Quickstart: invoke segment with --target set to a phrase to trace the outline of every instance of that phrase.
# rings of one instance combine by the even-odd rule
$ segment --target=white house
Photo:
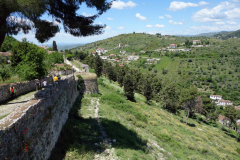
[[[123,44],[121,43],[119,43],[119,47],[123,47]]]
[[[222,98],[222,96],[220,95],[210,95],[210,99],[215,100],[221,100]]]
[[[148,62],[153,62],[154,60],[152,57],[151,59],[147,59]]]
[[[224,106],[233,105],[233,103],[231,101],[222,99],[218,101],[217,105],[220,106]]]
[[[169,48],[176,48],[178,46],[175,44],[171,44],[170,43]]]
[[[193,40],[193,42],[192,40],[193,44],[200,44],[202,42],[199,40]]]
[[[127,52],[125,51],[120,51],[120,53],[125,54]]]
[[[107,61],[107,57],[109,56],[100,56],[100,57],[103,61]]]
[[[105,53],[105,49],[103,48],[99,48],[95,51],[99,54],[97,55],[101,55],[101,53]]]
[[[128,61],[138,60],[139,58],[139,56],[128,56]]]

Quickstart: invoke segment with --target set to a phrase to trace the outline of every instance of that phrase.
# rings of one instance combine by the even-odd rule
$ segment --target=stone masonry
[[[35,99],[31,100],[25,105],[18,108],[13,112],[5,118],[0,120],[0,159],[23,160],[27,160],[34,159],[32,160],[48,159],[54,146],[57,141],[60,134],[62,128],[68,118],[68,114],[76,99],[79,95],[77,88],[78,81],[72,76],[70,76],[65,79],[59,82],[54,83],[44,90],[35,94]]]

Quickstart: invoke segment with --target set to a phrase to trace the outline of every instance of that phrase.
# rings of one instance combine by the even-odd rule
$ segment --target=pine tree
[[[152,98],[152,88],[150,82],[149,83],[148,79],[146,79],[145,82],[143,89],[144,89],[144,96],[145,96],[147,100],[147,104],[149,104],[149,100],[153,99]]]
[[[230,121],[228,125],[229,126],[229,130],[230,132],[230,128],[232,124],[236,124],[237,116],[237,112],[234,106],[226,106],[225,115],[229,120]]]
[[[95,67],[94,65],[95,72],[97,75],[97,77],[100,77],[102,74],[102,70],[103,64],[102,60],[99,55],[96,55],[95,60]]]
[[[126,96],[128,100],[133,101],[134,101],[134,88],[132,78],[130,74],[126,74],[124,78],[123,84],[124,86],[124,93],[125,91],[124,95]]]
[[[58,51],[57,46],[55,41],[53,41],[53,46],[52,44],[53,48],[52,46],[53,50],[54,51]]]

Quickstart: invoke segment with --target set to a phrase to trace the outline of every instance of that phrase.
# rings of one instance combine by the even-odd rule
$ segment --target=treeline
[[[12,77],[18,77],[20,78],[16,80],[18,81],[23,80],[30,80],[43,77],[47,75],[49,71],[54,65],[56,63],[63,63],[64,60],[62,54],[58,52],[54,52],[48,55],[45,49],[41,48],[34,44],[30,43],[24,38],[23,38],[22,42],[17,42],[11,50],[11,54],[10,59],[11,63],[6,65],[5,61],[2,61],[0,68],[0,76],[4,82]]]
[[[92,56],[92,55],[85,58],[84,63],[88,64],[90,68],[93,68],[98,77],[103,76],[107,77],[111,80],[117,82],[120,86],[124,88],[124,94],[128,100],[134,101],[134,93],[138,93],[143,94],[146,98],[148,105],[152,99],[161,103],[164,109],[175,114],[180,114],[181,110],[185,110],[186,116],[186,125],[188,122],[188,118],[191,117],[193,118],[196,117],[196,113],[202,114],[206,117],[205,122],[206,123],[216,122],[220,113],[221,113],[227,117],[233,117],[229,126],[237,128],[236,123],[236,119],[240,119],[240,111],[237,111],[233,106],[227,106],[226,109],[220,108],[216,106],[208,96],[204,95],[199,95],[196,87],[188,88],[183,88],[172,82],[167,80],[163,80],[155,76],[157,75],[150,73],[146,74],[141,73],[138,69],[130,69],[127,65],[119,66],[118,64],[114,65],[108,62],[103,62],[99,56]],[[232,116],[233,113],[236,116]]]

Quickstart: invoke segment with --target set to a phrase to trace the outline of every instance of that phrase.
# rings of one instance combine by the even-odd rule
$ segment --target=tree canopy
[[[53,38],[56,34],[61,31],[57,23],[62,23],[64,31],[74,36],[86,36],[102,34],[103,32],[103,28],[107,25],[93,24],[95,19],[108,10],[111,6],[111,2],[109,3],[105,0],[55,0],[1,0],[0,3],[0,47],[3,42],[6,35],[17,35],[21,31],[26,34],[31,30],[34,29],[35,33],[35,37],[38,41],[42,43],[48,41],[52,36]],[[97,12],[95,15],[87,17],[82,15],[76,14],[80,7],[84,2],[88,8],[96,8]],[[50,21],[41,19],[44,14],[52,17],[54,21]]]

